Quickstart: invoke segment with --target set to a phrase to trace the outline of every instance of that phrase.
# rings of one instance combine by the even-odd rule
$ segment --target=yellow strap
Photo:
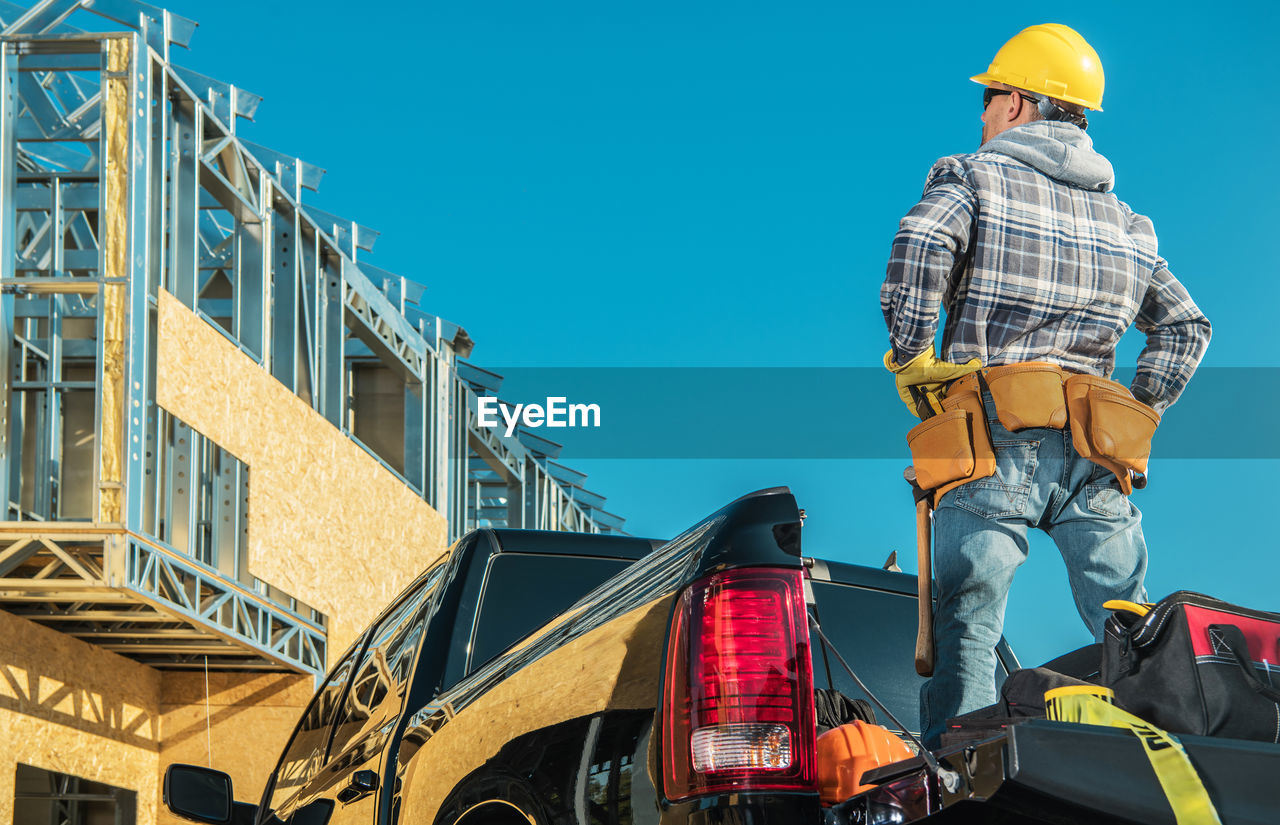
[[[1112,705],[1101,696],[1051,690],[1046,693],[1048,718],[1058,721],[1107,726],[1128,729],[1139,739],[1175,816],[1177,825],[1222,825],[1203,783],[1179,741],[1165,731]]]
[[[1103,608],[1110,610],[1121,610],[1133,613],[1140,617],[1145,616],[1155,606],[1151,604],[1140,604],[1125,600],[1117,600],[1104,601]]]

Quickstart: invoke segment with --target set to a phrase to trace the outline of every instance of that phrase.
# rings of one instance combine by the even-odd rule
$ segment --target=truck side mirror
[[[163,801],[172,813],[183,818],[211,825],[230,825],[232,821],[233,805],[232,781],[228,774],[205,767],[174,763],[166,769],[163,786]]]

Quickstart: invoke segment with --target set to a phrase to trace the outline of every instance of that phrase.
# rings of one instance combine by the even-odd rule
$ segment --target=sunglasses
[[[1020,90],[997,89],[990,87],[986,87],[983,93],[983,107],[984,111],[990,104],[994,97],[1004,95],[1010,95],[1016,90],[1023,99],[1030,103],[1035,104],[1039,102],[1038,99]]]

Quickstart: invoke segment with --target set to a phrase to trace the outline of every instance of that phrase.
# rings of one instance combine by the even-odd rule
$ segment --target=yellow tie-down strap
[[[1112,693],[1110,689],[1091,686],[1073,686],[1046,691],[1047,718],[1057,721],[1115,727],[1129,730],[1139,739],[1175,816],[1177,825],[1221,825],[1221,821],[1205,787],[1180,742],[1167,732],[1111,704],[1108,699]]]

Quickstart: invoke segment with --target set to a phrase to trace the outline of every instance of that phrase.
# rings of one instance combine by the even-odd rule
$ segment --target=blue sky
[[[472,360],[489,367],[652,366],[874,367],[887,345],[876,297],[891,237],[935,157],[974,149],[980,133],[980,89],[969,81],[1008,37],[1034,22],[1066,22],[1092,41],[1107,70],[1104,112],[1093,117],[1089,134],[1117,168],[1117,194],[1155,222],[1163,253],[1216,327],[1204,368],[1277,366],[1273,336],[1280,268],[1267,245],[1280,215],[1272,172],[1280,124],[1273,89],[1280,65],[1273,43],[1280,13],[1272,3],[1235,3],[1227,14],[1201,4],[1083,2],[983,9],[958,3],[884,3],[870,10],[848,3],[343,3],[173,0],[168,8],[201,23],[189,52],[173,60],[264,96],[255,123],[240,122],[242,135],[328,169],[314,204],[383,232],[371,262],[427,284],[426,308],[465,326],[478,344]],[[789,484],[808,512],[805,551],[823,557],[878,565],[893,548],[914,568],[913,510],[899,475],[905,459],[906,416],[883,437],[902,446],[902,459],[573,460],[634,533],[668,536],[751,488]],[[1155,458],[1151,487],[1133,499],[1146,515],[1152,595],[1192,588],[1256,607],[1280,609],[1270,493],[1263,485],[1277,461]],[[1007,633],[1029,664],[1085,642],[1054,546],[1037,541],[1011,595]],[[838,428],[859,426],[858,410],[823,407],[823,387],[781,386]],[[1131,364],[1140,342],[1126,339],[1119,362]],[[668,414],[679,418],[690,399],[672,398]],[[1206,439],[1230,423],[1203,421]],[[745,437],[741,456],[765,448]]]

